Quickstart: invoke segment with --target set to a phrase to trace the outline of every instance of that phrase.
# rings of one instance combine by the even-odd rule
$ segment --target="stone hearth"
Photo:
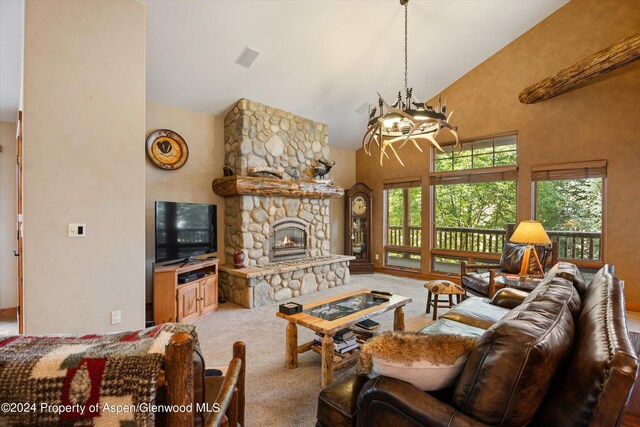
[[[348,267],[349,261],[355,258],[351,256],[333,255],[324,257],[310,258],[272,263],[262,267],[251,267],[240,269],[235,269],[227,265],[220,266],[220,284],[226,297],[238,304],[248,308],[259,307],[277,301],[284,301],[294,297],[346,284],[350,281],[350,275]]]
[[[225,196],[225,265],[220,266],[220,286],[228,299],[249,308],[348,283],[349,279],[348,264],[352,258],[330,254],[330,225],[329,198],[342,196],[342,188],[313,182],[313,164],[321,158],[330,158],[327,126],[292,114],[241,98],[225,118],[225,165],[237,176],[247,176],[253,167],[262,166],[278,168],[283,176],[283,181],[265,180],[254,178],[217,178],[212,186],[216,193]],[[298,260],[275,262],[271,252],[273,227],[285,218],[303,225],[307,240]],[[233,256],[236,251],[244,252],[246,269],[233,269]]]

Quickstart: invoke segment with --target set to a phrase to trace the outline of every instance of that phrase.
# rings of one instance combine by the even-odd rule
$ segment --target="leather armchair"
[[[525,251],[527,246],[507,242],[498,264],[468,264],[464,260],[461,264],[461,284],[467,293],[476,296],[485,296],[492,298],[497,290],[507,287],[515,287],[527,291],[532,291],[539,282],[533,281],[523,281],[510,279],[506,276],[520,273]],[[536,247],[541,262],[544,266],[549,260],[551,265],[556,265],[558,251],[557,242],[552,242],[551,247]],[[543,277],[541,273],[531,274],[534,270],[534,258],[531,258],[528,271],[532,277]],[[484,273],[479,270],[486,270]]]

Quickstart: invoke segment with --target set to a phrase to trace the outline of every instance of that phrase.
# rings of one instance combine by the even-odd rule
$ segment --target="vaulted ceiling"
[[[355,148],[359,145],[366,122],[366,115],[355,111],[366,102],[377,104],[377,90],[388,100],[393,100],[403,84],[403,9],[397,0],[281,0],[207,1],[147,0],[147,98],[153,100],[207,114],[223,114],[240,98],[248,98],[329,124],[330,143],[339,146]],[[419,99],[430,98],[485,60],[563,5],[568,0],[411,0],[409,4],[409,81]],[[2,56],[0,63],[0,119],[13,120],[18,103],[15,87],[19,87],[19,58],[15,59],[14,45],[20,43],[21,34],[4,14],[17,12],[3,3],[0,33]],[[250,69],[237,65],[235,61],[246,45],[261,53]]]

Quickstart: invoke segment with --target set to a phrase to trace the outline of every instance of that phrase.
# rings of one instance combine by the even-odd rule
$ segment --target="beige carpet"
[[[275,315],[279,304],[253,309],[246,309],[231,303],[220,305],[220,310],[195,321],[207,366],[226,364],[230,360],[233,341],[242,340],[247,346],[246,409],[246,426],[315,426],[317,397],[320,390],[320,356],[314,352],[307,352],[299,355],[299,368],[290,370],[284,368],[286,322]],[[351,284],[295,298],[295,302],[306,303],[355,290],[366,288],[387,291],[412,298],[413,302],[405,307],[405,323],[407,331],[416,331],[430,322],[431,314],[425,315],[426,291],[423,286],[424,281],[379,274],[351,276]],[[383,330],[391,330],[393,323],[393,311],[374,318],[381,323]],[[299,344],[313,339],[314,332],[299,326]],[[335,373],[336,378],[345,373],[344,369]]]

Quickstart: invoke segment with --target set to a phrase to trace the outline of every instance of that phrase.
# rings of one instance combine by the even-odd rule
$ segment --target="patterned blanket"
[[[194,325],[176,324],[164,324],[144,330],[103,335],[66,336],[22,336],[0,337],[0,425],[20,426],[29,425],[118,426],[152,426],[155,418],[151,406],[155,404],[157,378],[164,364],[165,345],[169,337],[176,332],[188,332],[197,340]]]

